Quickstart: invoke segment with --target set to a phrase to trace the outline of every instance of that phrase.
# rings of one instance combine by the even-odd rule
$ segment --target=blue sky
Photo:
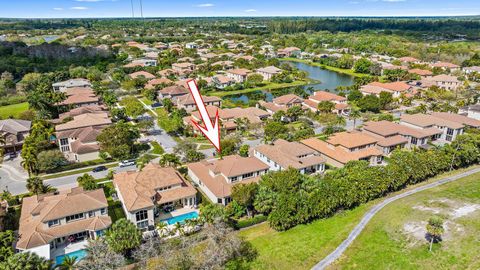
[[[144,16],[149,17],[217,16],[425,16],[448,15],[480,15],[480,0],[335,0],[290,0],[286,1],[264,0],[233,0],[227,1],[211,0],[143,0]],[[45,18],[74,17],[128,17],[132,16],[131,5],[131,0],[1,0],[0,17],[17,18]],[[140,16],[139,0],[133,0],[135,7],[135,15]]]

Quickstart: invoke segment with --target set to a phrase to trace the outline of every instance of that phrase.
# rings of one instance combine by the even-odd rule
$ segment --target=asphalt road
[[[331,253],[321,261],[315,265],[312,269],[317,270],[324,269],[340,257],[358,236],[363,230],[370,220],[381,210],[387,205],[397,200],[411,195],[422,191],[436,187],[442,185],[446,183],[452,182],[467,176],[480,172],[480,168],[476,168],[456,175],[443,178],[435,182],[422,186],[409,190],[405,192],[386,199],[372,207],[363,217],[359,224],[352,230],[346,240],[345,240]]]
[[[0,170],[0,186],[1,190],[8,190],[14,195],[22,194],[28,192],[26,188],[26,181],[27,177],[11,177],[15,175],[8,172],[2,164],[2,170]],[[75,187],[77,186],[77,178],[85,173],[79,173],[72,175],[49,179],[44,180],[44,184],[45,183],[49,185],[58,189],[63,189]],[[123,167],[122,168],[118,167],[111,168],[116,173],[127,171],[136,170],[136,166],[134,164],[133,166]],[[94,173],[90,171],[88,173],[97,179],[106,177],[109,170],[105,171]]]

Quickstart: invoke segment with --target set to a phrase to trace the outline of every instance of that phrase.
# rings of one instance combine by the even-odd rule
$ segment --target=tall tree
[[[44,270],[49,270],[51,267],[51,261],[43,258],[34,253],[28,252],[21,252],[9,257],[5,262],[0,262],[0,269],[13,270],[27,269]]]
[[[234,200],[246,209],[248,217],[249,216],[251,216],[251,210],[253,209],[253,205],[258,188],[258,187],[257,183],[249,183],[247,184],[241,184],[235,185],[233,186],[231,196],[233,200]]]
[[[31,177],[27,179],[27,183],[26,186],[29,191],[30,192],[36,194],[36,195],[45,193],[49,192],[53,190],[54,189],[49,186],[50,185],[44,184],[42,179],[38,177]]]
[[[120,160],[129,158],[133,155],[134,151],[134,144],[136,140],[140,137],[139,131],[133,126],[123,121],[120,121],[115,124],[103,129],[101,133],[97,136],[97,140],[100,144],[100,149],[108,153],[112,158]]]
[[[86,248],[86,257],[81,260],[77,265],[78,269],[83,270],[113,270],[117,269],[125,264],[125,258],[120,254],[115,252],[109,247],[104,238],[100,238],[95,240],[90,239]]]
[[[135,224],[128,220],[123,218],[116,221],[107,232],[105,238],[106,242],[111,249],[115,252],[123,254],[126,254],[140,245],[142,240],[142,235]]]
[[[85,190],[93,190],[98,188],[97,184],[94,177],[86,173],[77,178],[78,185],[82,187]]]

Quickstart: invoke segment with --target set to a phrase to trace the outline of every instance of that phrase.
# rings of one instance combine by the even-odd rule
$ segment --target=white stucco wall
[[[47,260],[51,259],[50,256],[50,245],[48,244],[46,245],[44,245],[33,248],[26,250],[21,251],[24,252],[31,252],[37,254],[38,256],[46,258]]]

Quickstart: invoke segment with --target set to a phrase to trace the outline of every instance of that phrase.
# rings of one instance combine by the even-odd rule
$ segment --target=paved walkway
[[[318,270],[324,269],[340,257],[345,251],[353,242],[357,237],[363,230],[370,220],[381,210],[387,205],[397,200],[411,195],[422,191],[436,187],[442,185],[446,183],[452,182],[467,176],[480,172],[480,168],[476,168],[465,172],[451,176],[443,178],[435,182],[418,187],[386,199],[372,207],[363,217],[359,224],[352,230],[346,240],[345,240],[331,253],[311,269]]]

